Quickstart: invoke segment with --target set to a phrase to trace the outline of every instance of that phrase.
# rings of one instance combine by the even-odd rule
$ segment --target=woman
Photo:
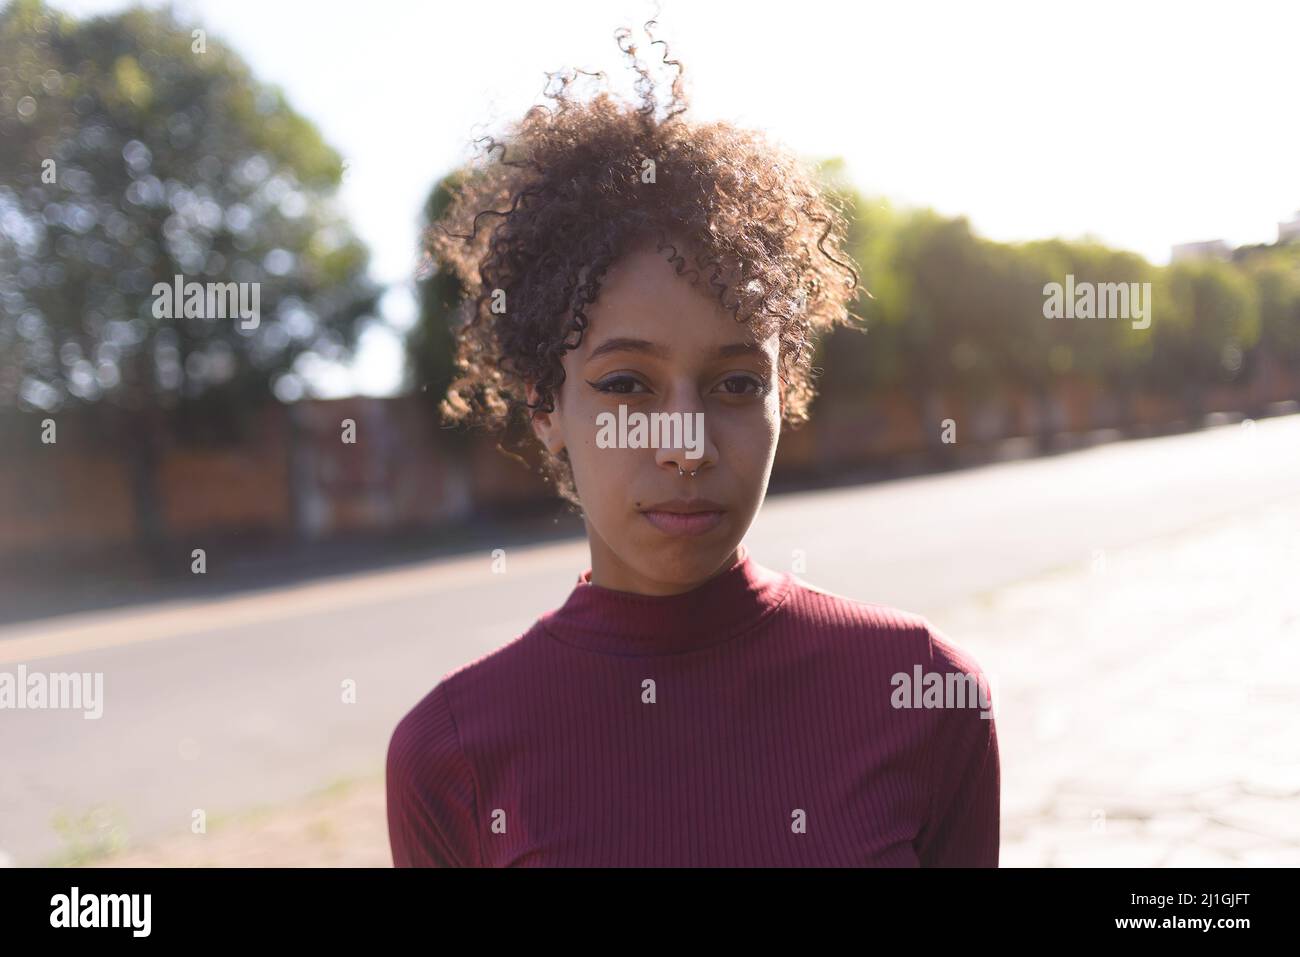
[[[458,331],[458,376],[442,409],[454,421],[528,425],[558,493],[583,514],[592,562],[563,603],[502,649],[445,677],[398,723],[388,751],[388,816],[394,863],[399,866],[997,866],[1000,768],[993,715],[944,701],[933,686],[964,676],[988,693],[977,664],[917,615],[837,596],[755,562],[742,540],[764,498],[782,424],[807,420],[813,339],[848,318],[858,278],[842,251],[846,223],[797,161],[753,132],[684,122],[679,68],[668,115],[659,120],[650,77],[629,45],[642,107],[623,110],[604,92],[585,105],[566,94],[572,75],[562,77],[555,111],[536,108],[512,129],[498,162],[469,176],[430,240],[430,253],[468,289],[471,317]],[[703,425],[693,447],[669,429],[652,445],[607,426],[657,412]],[[930,675],[924,705],[909,682]]]

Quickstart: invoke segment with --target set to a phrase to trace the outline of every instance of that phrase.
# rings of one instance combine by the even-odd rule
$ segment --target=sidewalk
[[[1077,564],[932,615],[935,624],[978,659],[992,680],[1002,760],[1002,866],[1300,866],[1300,743],[1294,733],[1300,690],[1300,504],[1300,498],[1119,552],[1083,554]],[[382,772],[372,778],[337,786],[301,804],[210,824],[208,832],[92,861],[113,866],[385,866],[389,864]]]
[[[1002,866],[1300,866],[1300,743],[1294,733],[1300,694],[1300,499],[1118,553],[1085,555],[1077,566],[1000,592],[937,617],[936,623],[969,649],[991,674],[1003,769]]]
[[[92,842],[55,863],[110,867],[387,867],[392,865],[387,830],[383,773],[365,779],[339,782],[295,805],[271,809],[258,809],[227,819],[209,818],[207,832],[170,839],[153,846],[111,854],[98,853]]]

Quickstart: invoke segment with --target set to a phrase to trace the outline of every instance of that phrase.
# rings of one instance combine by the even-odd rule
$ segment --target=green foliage
[[[451,330],[457,321],[456,309],[466,293],[456,277],[448,272],[432,269],[434,264],[430,261],[428,271],[420,276],[418,283],[418,320],[406,337],[407,376],[415,385],[417,391],[435,407],[446,393],[453,376],[455,346]],[[462,169],[439,181],[431,192],[424,206],[422,223],[425,229],[442,217],[467,172]]]
[[[219,406],[256,405],[270,398],[277,381],[285,398],[301,390],[294,364],[310,353],[340,360],[355,347],[361,323],[374,311],[378,291],[367,277],[368,253],[336,210],[333,197],[342,175],[342,161],[310,122],[293,111],[279,90],[259,83],[243,61],[213,36],[194,37],[195,25],[180,22],[173,11],[133,8],[114,16],[77,21],[34,0],[21,0],[0,11],[0,350],[6,356],[0,374],[0,406],[47,410],[104,399],[142,409],[202,402]],[[177,275],[189,281],[260,283],[260,325],[246,329],[235,319],[154,318],[152,287]]]
[[[1041,395],[1067,373],[1123,395],[1141,391],[1181,396],[1245,376],[1252,359],[1265,350],[1294,368],[1300,366],[1300,246],[1263,247],[1241,262],[1200,261],[1156,268],[1138,255],[1088,241],[1047,240],[1016,244],[997,243],[975,236],[965,218],[949,219],[927,209],[897,210],[888,204],[855,196],[851,254],[863,265],[872,298],[863,304],[867,336],[838,329],[819,350],[825,365],[821,392],[863,396],[902,386],[917,395],[940,390],[975,398],[1006,385]],[[1151,325],[1143,330],[1120,319],[1049,319],[1044,316],[1045,285],[1064,282],[1068,274],[1078,283],[1151,283]]]
[[[1244,352],[1259,340],[1259,326],[1256,293],[1250,277],[1231,264],[1211,260],[1176,263],[1164,274],[1167,306],[1162,323],[1153,326],[1156,340],[1151,366],[1152,377],[1158,385],[1171,390],[1181,384],[1210,384],[1232,380],[1240,372]]]
[[[1275,247],[1266,247],[1241,261],[1241,267],[1254,283],[1259,322],[1259,345],[1284,363],[1294,368],[1300,367],[1300,243]]]

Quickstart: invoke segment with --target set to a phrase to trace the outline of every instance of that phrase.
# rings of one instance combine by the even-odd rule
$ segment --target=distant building
[[[1298,210],[1293,219],[1288,222],[1280,222],[1278,225],[1278,237],[1277,241],[1279,244],[1300,241],[1300,210]]]
[[[1171,253],[1171,261],[1176,262],[1185,260],[1204,259],[1214,259],[1227,260],[1231,258],[1232,251],[1230,246],[1223,240],[1206,241],[1185,243],[1172,246]]]

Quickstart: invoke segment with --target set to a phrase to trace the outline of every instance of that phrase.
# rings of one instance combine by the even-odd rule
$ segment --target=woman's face
[[[613,589],[653,595],[675,594],[695,587],[728,565],[763,500],[776,450],[782,413],[776,333],[762,341],[705,293],[705,281],[694,287],[651,244],[625,256],[606,273],[598,299],[586,310],[590,321],[580,347],[562,356],[566,376],[551,414],[534,414],[534,429],[553,454],[567,448],[591,546],[593,583]],[[679,413],[680,430],[660,429],[659,447],[625,447],[637,439],[632,427],[640,417],[649,425],[652,413]],[[709,514],[687,519],[664,512],[696,511],[704,506],[688,500],[707,499]],[[626,405],[627,429],[619,435],[620,404]]]

